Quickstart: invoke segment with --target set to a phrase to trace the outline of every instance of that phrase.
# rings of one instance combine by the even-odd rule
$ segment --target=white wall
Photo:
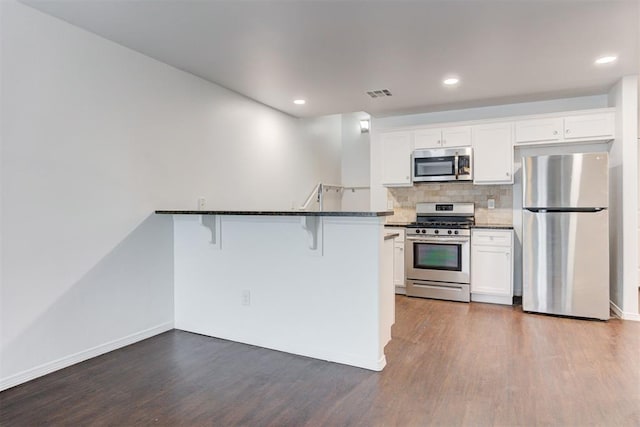
[[[611,210],[610,214],[611,232],[610,242],[611,252],[611,301],[616,305],[616,309],[623,318],[640,320],[638,309],[638,171],[637,163],[638,153],[638,76],[625,76],[609,92],[610,106],[616,107],[616,138],[612,144],[610,152],[610,180]]]
[[[200,224],[199,218],[191,215],[175,216],[175,326],[179,329],[311,357],[377,370],[381,370],[385,363],[383,348],[390,333],[390,306],[394,300],[392,280],[383,281],[383,217],[319,217],[317,248],[309,250],[309,235],[301,226],[301,216],[264,216],[259,218],[242,216],[218,216],[221,240],[216,241],[217,247],[211,244],[211,233]],[[248,304],[242,303],[244,291],[250,293]]]
[[[230,209],[287,209],[300,202],[318,180],[340,182],[340,137],[326,142],[324,120],[339,123],[339,119],[300,121],[15,2],[0,2],[2,13],[2,89],[1,226],[0,389],[173,326],[171,219],[152,215],[154,209],[195,208],[198,196],[207,197],[207,207]]]

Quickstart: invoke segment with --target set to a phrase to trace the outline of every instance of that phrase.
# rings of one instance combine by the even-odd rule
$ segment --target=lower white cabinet
[[[470,284],[472,301],[512,305],[513,296],[513,230],[491,229],[473,229],[471,237],[471,275]]]
[[[405,229],[398,227],[388,227],[384,229],[388,232],[399,233],[399,237],[395,238],[394,243],[393,270],[393,278],[396,294],[406,295],[405,280],[405,255],[404,251],[405,239]]]

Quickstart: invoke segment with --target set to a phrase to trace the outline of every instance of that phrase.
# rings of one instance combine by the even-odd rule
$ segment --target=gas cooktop
[[[471,228],[474,224],[474,219],[469,219],[452,221],[448,221],[440,219],[432,221],[428,221],[414,222],[406,226],[409,228],[442,228],[463,229],[467,229]]]

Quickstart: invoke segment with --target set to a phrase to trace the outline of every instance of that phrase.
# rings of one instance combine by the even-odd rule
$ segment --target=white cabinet
[[[513,148],[512,123],[494,123],[496,124],[481,125],[473,127],[473,150],[474,160],[473,164],[474,180],[474,184],[513,184]]]
[[[382,133],[380,137],[382,161],[382,184],[385,186],[412,186],[411,175],[411,154],[413,150],[413,136],[411,132],[392,132]]]
[[[564,118],[564,138],[568,140],[571,139],[596,138],[612,138],[614,133],[614,116],[611,112],[607,114],[597,114],[573,116]]]
[[[459,126],[455,127],[428,129],[422,129],[414,131],[414,141],[415,149],[437,148],[458,147],[471,145],[471,126]]]
[[[442,134],[441,129],[424,129],[422,130],[418,130],[414,132],[414,149],[438,148],[442,147]]]
[[[515,144],[528,143],[540,143],[571,142],[595,140],[606,140],[614,138],[614,113],[597,113],[589,114],[541,119],[534,119],[518,121],[515,124]]]
[[[487,229],[473,229],[471,239],[471,301],[512,305],[513,297],[513,230]]]
[[[393,280],[395,287],[395,294],[406,294],[405,281],[405,257],[404,253],[405,237],[405,229],[397,227],[386,227],[384,231],[388,232],[399,233],[399,237],[395,237],[394,244],[393,269]]]
[[[515,122],[515,140],[517,143],[553,141],[558,141],[562,138],[563,122],[563,118],[551,118],[547,119],[534,119]]]

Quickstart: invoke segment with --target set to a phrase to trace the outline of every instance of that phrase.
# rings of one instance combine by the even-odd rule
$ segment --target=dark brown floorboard
[[[481,304],[468,304],[397,297],[397,319],[391,343],[386,347],[387,365],[382,374],[174,330],[60,371],[0,393],[0,426],[61,425],[65,426],[202,425],[229,426],[372,426],[483,425],[640,426],[640,323],[616,320],[605,322],[579,320],[522,313],[520,308]]]

